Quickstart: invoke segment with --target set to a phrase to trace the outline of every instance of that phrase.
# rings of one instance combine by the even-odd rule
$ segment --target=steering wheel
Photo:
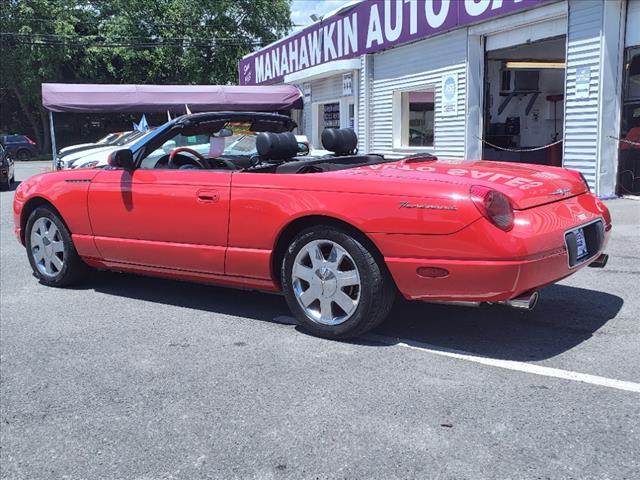
[[[185,152],[189,153],[197,158],[193,159],[193,160],[199,168],[203,169],[207,169],[205,157],[196,151],[192,149],[185,147],[180,147],[175,149],[170,153],[168,161],[168,167],[171,169],[175,169],[181,166],[174,163],[174,158],[178,153]]]

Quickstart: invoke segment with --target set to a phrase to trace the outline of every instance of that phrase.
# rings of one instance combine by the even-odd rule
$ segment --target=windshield
[[[120,132],[116,133],[110,133],[105,136],[96,142],[98,144],[109,144],[113,143],[123,136],[124,135],[126,135],[126,133]]]
[[[98,144],[102,144],[107,143],[117,138],[117,135],[112,133],[111,132],[94,143]]]
[[[257,133],[250,130],[250,124],[229,122],[216,132],[193,135],[184,135],[180,133],[168,140],[159,148],[153,151],[142,161],[141,168],[158,168],[160,163],[166,163],[170,154],[178,148],[188,148],[207,158],[225,158],[229,159],[250,158],[257,154],[256,143],[256,137]]]
[[[118,138],[115,142],[111,143],[111,145],[120,146],[130,143],[138,139],[144,135],[146,135],[149,131],[142,132],[140,131],[133,131],[125,134]]]

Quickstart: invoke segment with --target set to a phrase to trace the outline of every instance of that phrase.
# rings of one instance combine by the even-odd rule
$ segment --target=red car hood
[[[496,190],[508,195],[516,209],[524,209],[560,200],[586,192],[587,188],[577,172],[555,167],[514,163],[487,161],[450,160],[424,161],[416,159],[367,166],[343,171],[351,174],[395,178],[401,181],[429,181],[446,182],[462,186],[482,185]]]

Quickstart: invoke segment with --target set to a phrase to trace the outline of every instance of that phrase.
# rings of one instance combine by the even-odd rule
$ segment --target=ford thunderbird
[[[324,148],[333,154],[317,157],[301,156],[294,133],[296,125],[288,116],[268,113],[217,112],[185,115],[163,125],[130,146],[110,153],[108,166],[52,172],[34,176],[18,185],[14,202],[15,235],[24,246],[34,275],[45,285],[60,287],[79,281],[91,268],[112,270],[283,293],[298,322],[312,334],[335,339],[351,338],[370,330],[386,318],[397,293],[410,300],[459,303],[497,303],[532,309],[540,288],[564,278],[588,265],[603,267],[608,257],[604,253],[612,226],[608,208],[593,194],[579,172],[555,167],[485,161],[445,160],[426,153],[393,160],[374,154],[357,154],[357,138],[352,130],[326,129],[321,135]]]

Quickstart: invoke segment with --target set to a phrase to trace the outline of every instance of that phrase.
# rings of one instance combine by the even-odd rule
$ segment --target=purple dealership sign
[[[241,85],[269,84],[279,81],[286,75],[331,61],[352,58],[427,37],[476,22],[543,4],[552,0],[365,0],[340,13],[330,17],[239,61],[239,79]]]

